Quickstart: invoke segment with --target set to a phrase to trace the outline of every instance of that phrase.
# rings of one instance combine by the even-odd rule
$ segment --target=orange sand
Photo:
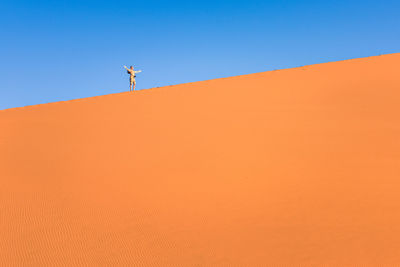
[[[383,56],[352,60],[180,85],[0,111],[0,265],[31,266],[81,265],[108,266],[400,266],[400,53]]]

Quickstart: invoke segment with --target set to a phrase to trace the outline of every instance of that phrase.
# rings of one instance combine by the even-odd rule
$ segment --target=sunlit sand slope
[[[400,266],[400,53],[383,56],[352,60],[180,85],[0,111],[0,265],[21,266],[264,266]]]

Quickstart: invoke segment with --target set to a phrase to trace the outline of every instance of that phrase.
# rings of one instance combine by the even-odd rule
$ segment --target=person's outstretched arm
[[[143,71],[141,70],[137,71],[135,71],[135,73],[139,73]]]
[[[128,69],[125,65],[124,68],[128,70]]]

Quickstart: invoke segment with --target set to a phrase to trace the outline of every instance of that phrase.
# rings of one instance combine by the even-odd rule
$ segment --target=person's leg
[[[135,90],[136,82],[137,81],[133,81],[133,90],[131,91],[134,91]]]

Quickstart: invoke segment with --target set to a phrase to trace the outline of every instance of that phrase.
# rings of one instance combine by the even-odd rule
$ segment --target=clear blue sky
[[[143,0],[139,1],[99,0],[95,1],[75,0],[48,1],[44,0],[1,0],[0,8],[0,109],[114,93],[129,90],[129,79],[122,65],[133,65],[144,71],[137,78],[137,89],[142,89],[298,66],[361,57],[400,52],[400,0],[337,0],[333,1],[291,0],[243,0],[163,1]]]

